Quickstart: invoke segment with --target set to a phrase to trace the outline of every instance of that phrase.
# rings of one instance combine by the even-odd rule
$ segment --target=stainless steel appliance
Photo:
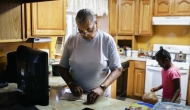
[[[163,46],[163,48],[170,52],[172,63],[177,67],[178,67],[181,74],[181,91],[182,95],[181,100],[181,104],[186,104],[187,90],[188,85],[188,81],[190,61],[190,46],[174,45],[158,44],[154,44],[153,51],[154,56],[155,54],[160,48],[160,46]],[[156,87],[160,85],[161,85],[162,81],[161,74],[161,70],[162,68],[160,67],[155,59],[153,60],[151,59],[146,61],[146,68],[145,85],[145,93],[146,93],[150,92],[151,88]],[[178,54],[180,50],[181,51],[185,54],[186,54],[186,60],[185,60],[178,62],[177,61],[179,60],[175,60],[175,56],[177,52]],[[162,95],[162,89],[154,93],[159,97],[159,101],[161,101]]]

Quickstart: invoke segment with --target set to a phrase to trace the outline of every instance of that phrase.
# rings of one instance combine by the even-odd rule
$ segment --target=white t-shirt
[[[76,85],[78,85],[82,87],[84,91],[88,92],[95,88],[100,86],[104,81],[109,74],[111,69],[112,71],[113,69],[121,67],[120,58],[118,53],[117,52],[117,48],[112,36],[100,30],[99,29],[96,35],[93,39],[89,41],[85,39],[78,33],[71,35],[68,39],[64,47],[64,49],[61,60],[60,61],[60,66],[64,67],[65,68],[70,69],[70,73]]]

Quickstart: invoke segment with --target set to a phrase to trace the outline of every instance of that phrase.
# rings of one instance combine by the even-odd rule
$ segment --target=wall
[[[97,28],[107,33],[109,32],[109,30],[108,27],[109,29],[108,24],[108,17],[105,13],[103,16],[97,16]]]
[[[138,36],[137,40],[138,44],[137,43],[138,48],[145,48],[143,49],[147,50],[147,47],[148,43],[155,44],[159,44],[157,43],[163,44],[167,44],[184,45],[189,45],[190,47],[190,26],[154,26],[154,35],[152,36]]]

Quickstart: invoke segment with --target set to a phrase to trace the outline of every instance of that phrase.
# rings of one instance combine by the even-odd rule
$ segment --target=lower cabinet
[[[146,62],[144,61],[130,61],[128,71],[127,87],[127,94],[125,94],[129,97],[137,97],[141,98],[142,97],[144,93],[145,81],[145,70]]]
[[[134,96],[138,96],[141,97],[144,93],[144,86],[145,80],[144,82],[145,78],[145,70],[139,69],[135,69],[134,72],[135,70],[134,75],[134,79],[133,84],[134,82],[133,94]]]

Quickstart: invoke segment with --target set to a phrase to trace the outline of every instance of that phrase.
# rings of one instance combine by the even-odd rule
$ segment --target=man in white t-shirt
[[[61,76],[67,84],[71,91],[73,95],[77,97],[81,97],[84,91],[88,93],[87,98],[87,102],[92,104],[96,101],[98,97],[102,95],[106,96],[108,95],[107,88],[121,75],[122,71],[119,55],[117,52],[117,48],[112,36],[102,31],[97,29],[96,24],[96,17],[93,12],[89,9],[81,9],[77,14],[76,19],[76,23],[78,27],[78,32],[74,34],[70,35],[65,45],[60,63],[60,74]]]

